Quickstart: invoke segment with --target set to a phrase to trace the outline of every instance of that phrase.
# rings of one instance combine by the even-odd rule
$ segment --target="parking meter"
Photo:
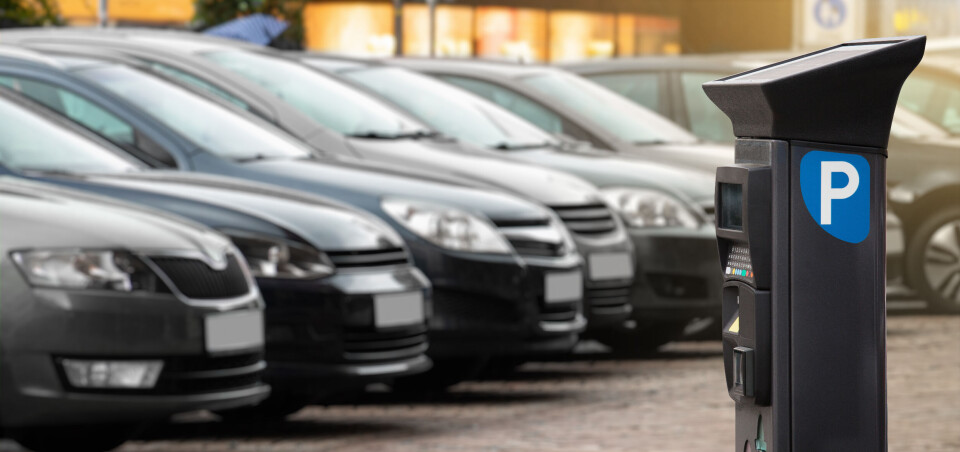
[[[723,356],[728,392],[736,403],[736,452],[886,451],[885,252],[885,150],[900,87],[923,56],[924,36],[854,41],[705,84],[704,91],[731,119],[737,138],[734,165],[717,169],[716,227],[723,274]]]

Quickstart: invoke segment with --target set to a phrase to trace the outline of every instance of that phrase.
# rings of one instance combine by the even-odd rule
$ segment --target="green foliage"
[[[63,25],[63,21],[60,17],[54,0],[0,0],[0,28],[54,25]]]
[[[194,20],[195,26],[200,29],[206,29],[239,17],[257,13],[261,13],[273,15],[288,22],[289,26],[285,32],[270,44],[276,47],[289,48],[302,48],[304,37],[304,30],[302,16],[304,6],[308,0],[196,0],[195,5],[196,14]]]

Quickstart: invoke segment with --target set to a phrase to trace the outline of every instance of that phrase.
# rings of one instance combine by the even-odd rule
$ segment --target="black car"
[[[916,291],[936,309],[957,311],[960,307],[960,264],[960,244],[949,237],[950,231],[959,225],[960,213],[956,208],[960,193],[960,148],[955,138],[958,130],[956,116],[959,78],[955,59],[927,57],[907,80],[901,92],[888,146],[888,280],[892,285],[890,293],[910,296],[897,287],[901,281]],[[567,67],[634,101],[664,114],[703,138],[721,142],[732,142],[734,138],[730,121],[705,95],[699,86],[704,82],[748,70],[786,58],[789,54],[752,54],[664,57],[615,60]],[[660,86],[657,97],[647,95]]]
[[[197,221],[228,236],[248,261],[266,303],[266,359],[270,366],[265,379],[277,388],[272,397],[256,409],[231,414],[279,417],[297,410],[319,398],[327,398],[364,385],[428,371],[426,324],[430,287],[427,278],[413,266],[398,234],[374,216],[315,196],[225,177],[167,171],[153,171],[96,135],[5,88],[0,88],[0,125],[4,138],[0,145],[0,172],[90,192],[162,210]],[[211,280],[201,280],[199,284],[216,284]]]
[[[564,220],[585,260],[587,275],[584,282],[588,327],[593,331],[619,327],[630,315],[630,288],[634,281],[633,254],[629,238],[618,221],[611,221],[611,215],[594,186],[568,174],[507,159],[466,142],[440,135],[399,109],[341,80],[300,64],[295,57],[269,49],[195,34],[122,29],[100,30],[65,30],[22,31],[5,34],[5,39],[44,49],[103,56],[121,54],[141,61],[140,67],[264,118],[298,138],[322,150],[394,167],[415,168],[509,191],[551,207]]]
[[[576,140],[584,141],[599,149],[604,149],[650,161],[714,173],[716,167],[733,163],[733,147],[703,142],[667,118],[634,103],[592,82],[567,71],[555,67],[474,60],[402,58],[386,60],[388,64],[398,65],[429,74],[481,96],[528,120],[544,130]]]
[[[119,446],[144,423],[162,421],[177,413],[208,409],[221,410],[259,403],[270,391],[260,380],[264,368],[262,300],[241,255],[224,236],[193,222],[127,204],[53,186],[0,176],[0,204],[3,232],[0,237],[0,428],[4,435],[35,451],[105,451]],[[3,145],[8,147],[12,125],[2,120]]]
[[[434,309],[429,325],[430,353],[436,364],[427,379],[449,384],[463,378],[466,369],[492,355],[513,355],[531,352],[563,352],[572,349],[586,323],[582,313],[582,260],[558,216],[544,207],[508,194],[438,182],[423,175],[413,178],[400,171],[375,170],[369,164],[318,158],[313,151],[267,123],[218,104],[136,68],[100,60],[51,54],[45,57],[1,59],[0,81],[93,131],[156,168],[227,175],[323,195],[371,212],[397,229],[411,253],[414,263],[432,281]]]
[[[545,166],[574,174],[596,185],[609,206],[622,217],[637,251],[635,263],[638,272],[632,294],[634,313],[631,324],[634,331],[598,333],[597,337],[609,344],[629,348],[658,345],[677,336],[691,320],[719,316],[719,292],[711,289],[720,285],[720,276],[716,270],[717,253],[714,228],[706,208],[713,204],[714,174],[649,162],[579,145],[571,146],[492,102],[434,78],[402,68],[354,58],[298,54],[301,62],[335,73],[401,107],[441,132],[509,158]]]

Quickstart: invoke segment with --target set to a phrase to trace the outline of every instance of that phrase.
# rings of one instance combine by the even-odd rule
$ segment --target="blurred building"
[[[436,35],[434,47],[436,56],[480,57],[530,61],[562,61],[623,56],[810,48],[870,36],[926,34],[932,37],[960,35],[960,0],[439,0],[435,12]],[[424,0],[309,0],[304,8],[305,46],[317,50],[367,56],[393,55],[399,44],[404,55],[425,56],[430,54],[429,9]],[[108,0],[110,23],[187,26],[193,16],[193,0]],[[95,23],[98,0],[59,0],[62,16],[74,23]],[[400,13],[400,37],[396,31],[396,13]]]

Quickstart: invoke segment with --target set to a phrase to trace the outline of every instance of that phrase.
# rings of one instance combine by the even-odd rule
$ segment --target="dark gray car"
[[[0,172],[91,192],[174,213],[227,234],[249,263],[266,302],[267,360],[269,367],[264,379],[278,389],[250,414],[263,418],[283,416],[321,398],[364,387],[370,383],[423,372],[428,369],[426,326],[430,282],[414,267],[399,235],[373,216],[316,196],[223,177],[166,171],[152,171],[96,135],[5,88],[0,88]]]
[[[436,363],[431,374],[449,383],[463,377],[464,363],[482,362],[485,356],[570,351],[586,323],[581,311],[583,263],[569,234],[555,214],[540,205],[492,189],[483,191],[444,182],[423,174],[413,178],[403,171],[378,169],[362,163],[317,157],[314,152],[269,124],[206,99],[134,67],[85,58],[36,56],[29,58],[2,58],[0,80],[56,112],[86,127],[154,167],[233,176],[330,197],[368,211],[398,230],[416,265],[432,281],[434,308],[429,324],[430,354]]]
[[[322,150],[394,167],[414,168],[512,192],[550,206],[564,220],[586,261],[585,296],[590,330],[614,327],[626,320],[631,308],[628,302],[634,274],[632,248],[628,237],[603,203],[595,187],[574,176],[541,167],[503,159],[470,143],[441,136],[404,112],[340,80],[318,72],[275,50],[187,33],[118,29],[104,31],[69,29],[65,30],[17,31],[5,35],[5,40],[42,48],[104,56],[119,53],[142,61],[142,67],[267,119],[300,139]]]
[[[257,403],[268,395],[269,389],[259,381],[264,368],[262,300],[242,257],[227,238],[192,222],[44,184],[0,177],[0,210],[3,216],[3,233],[0,237],[0,380],[0,423],[6,435],[35,451],[100,451],[119,446],[139,423],[161,420],[175,413],[205,409],[228,409]]]
[[[523,119],[485,99],[431,77],[402,68],[359,59],[303,54],[298,56],[303,63],[333,72],[399,106],[441,132],[503,156],[575,174],[599,187],[607,204],[623,218],[636,250],[635,267],[638,273],[632,295],[634,332],[619,340],[610,338],[610,333],[597,333],[613,345],[626,345],[636,348],[643,344],[656,345],[673,337],[689,319],[719,316],[719,292],[710,289],[719,286],[720,275],[716,271],[716,240],[708,209],[713,204],[714,174],[649,162],[583,146],[569,146]]]
[[[733,146],[705,143],[671,121],[575,74],[554,67],[470,60],[406,58],[387,60],[388,64],[394,64],[432,75],[479,95],[524,118],[546,131],[589,143],[595,147],[641,158],[650,161],[713,172],[717,166],[731,164],[733,160]]]

